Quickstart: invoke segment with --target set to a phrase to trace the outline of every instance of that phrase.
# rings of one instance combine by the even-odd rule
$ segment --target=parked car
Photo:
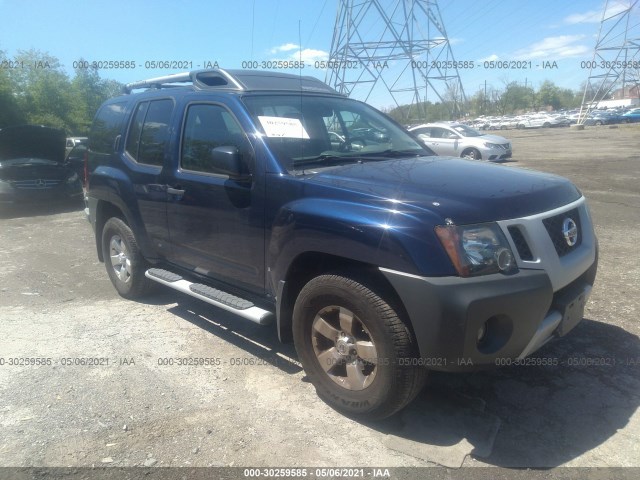
[[[595,111],[588,115],[583,124],[586,125],[593,125],[597,126],[602,125],[606,125],[622,123],[624,121],[624,117],[614,112],[604,111]]]
[[[414,127],[408,130],[419,138],[438,155],[462,157],[467,159],[498,161],[505,160],[512,157],[511,143],[503,137],[495,135],[484,134],[472,128],[462,124],[431,123]]]
[[[535,114],[521,117],[516,127],[521,129],[526,128],[544,128],[566,126],[570,125],[570,121],[567,117],[561,116],[554,116],[546,114]]]
[[[82,199],[82,188],[79,175],[69,168],[64,162],[65,148],[65,134],[63,130],[33,125],[23,125],[0,129],[0,204],[13,204],[18,205],[77,199]]]
[[[488,120],[488,125],[485,129],[493,131],[494,130],[500,130],[502,125],[502,118],[498,117],[494,118],[492,118]]]
[[[89,135],[87,214],[95,234],[97,252],[115,289],[125,298],[142,297],[152,284],[161,284],[262,325],[273,322],[282,342],[292,340],[307,377],[322,399],[337,410],[359,418],[384,418],[405,407],[423,387],[427,370],[464,371],[514,362],[530,355],[553,338],[564,336],[581,321],[597,268],[597,243],[584,196],[570,181],[554,175],[460,159],[438,157],[397,123],[368,105],[341,95],[317,79],[292,74],[241,70],[203,70],[127,84],[127,94],[110,99],[99,108]],[[354,147],[352,127],[357,119],[358,127],[385,132],[386,141]]]
[[[625,123],[629,123],[640,122],[640,108],[636,108],[627,112],[622,115],[622,119]]]
[[[490,120],[486,118],[480,118],[473,120],[469,125],[470,127],[479,130],[486,130],[488,129],[490,124]]]
[[[89,137],[67,137],[66,140],[66,154],[68,155],[71,150],[76,146],[87,142],[88,138]]]
[[[517,117],[502,117],[500,120],[499,125],[499,129],[503,130],[508,129],[516,128],[520,119]]]

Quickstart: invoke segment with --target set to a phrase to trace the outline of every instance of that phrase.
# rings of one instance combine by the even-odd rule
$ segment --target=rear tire
[[[121,218],[113,217],[105,223],[102,233],[102,249],[106,270],[113,285],[121,296],[128,299],[139,298],[149,293],[152,287],[153,282],[144,276],[148,265],[137,244],[134,234],[128,225]]]
[[[293,333],[296,350],[308,377],[320,397],[333,408],[346,415],[361,419],[373,420],[387,417],[402,409],[417,395],[424,385],[428,371],[414,363],[417,352],[411,333],[394,308],[365,284],[342,275],[321,275],[311,280],[301,291],[295,303],[293,314]]]

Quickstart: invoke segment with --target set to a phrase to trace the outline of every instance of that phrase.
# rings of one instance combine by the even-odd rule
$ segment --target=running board
[[[215,306],[233,313],[261,325],[266,325],[271,323],[272,317],[272,312],[259,308],[249,301],[206,285],[192,282],[185,279],[180,275],[169,271],[157,268],[151,268],[145,272],[145,276],[150,279]]]

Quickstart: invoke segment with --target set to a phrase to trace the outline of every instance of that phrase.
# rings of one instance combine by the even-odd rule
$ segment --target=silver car
[[[512,157],[511,143],[503,137],[495,135],[484,134],[466,125],[457,123],[431,123],[410,128],[409,131],[416,135],[430,148],[437,154],[443,156],[453,156],[479,160],[501,161]]]

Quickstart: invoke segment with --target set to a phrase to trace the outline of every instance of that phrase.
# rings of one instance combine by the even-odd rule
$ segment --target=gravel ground
[[[579,186],[589,200],[601,247],[599,275],[582,322],[569,336],[538,351],[535,358],[554,359],[557,365],[511,367],[471,374],[435,374],[410,410],[383,423],[361,424],[339,415],[319,400],[300,367],[292,346],[279,344],[273,328],[261,327],[166,289],[143,302],[124,301],[116,293],[96,255],[93,234],[79,205],[5,213],[0,220],[0,359],[0,466],[73,467],[112,466],[367,466],[404,467],[445,465],[519,467],[640,467],[640,347],[638,341],[640,190],[640,127],[628,126],[617,128],[593,127],[583,131],[564,129],[502,132],[513,141],[515,157],[503,167],[533,168],[567,176]],[[204,365],[177,365],[181,360],[203,359]],[[410,431],[419,419],[426,427]]]

